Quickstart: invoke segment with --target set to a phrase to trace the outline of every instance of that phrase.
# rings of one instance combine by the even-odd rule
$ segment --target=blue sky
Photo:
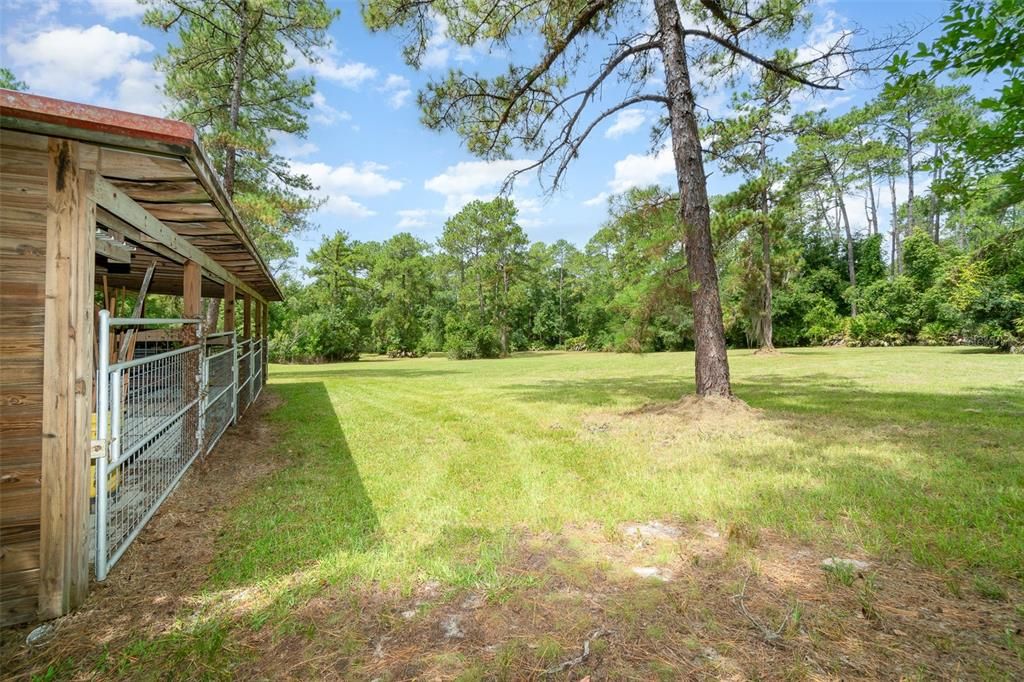
[[[307,139],[280,139],[277,149],[318,183],[326,202],[314,219],[317,229],[298,239],[301,254],[317,244],[322,236],[343,228],[358,240],[385,239],[404,230],[431,241],[439,235],[445,219],[471,198],[491,198],[515,161],[486,163],[472,157],[454,134],[430,132],[419,123],[414,93],[427,82],[453,66],[489,73],[504,68],[515,55],[457,47],[441,34],[433,41],[419,73],[404,63],[398,34],[370,34],[361,23],[357,1],[340,1],[341,17],[330,30],[334,45],[317,65],[299,65],[298,70],[315,74],[318,84]],[[160,116],[165,106],[152,60],[162,51],[169,36],[141,25],[141,10],[134,0],[2,0],[0,61],[40,94]],[[608,120],[589,140],[560,190],[552,195],[543,194],[534,178],[522,178],[514,191],[522,224],[532,239],[550,242],[563,237],[582,246],[606,218],[606,194],[638,185],[672,182],[672,167],[666,152],[652,153],[648,134],[653,112],[641,108]],[[807,50],[842,31],[862,27],[869,36],[852,38],[859,42],[901,24],[923,28],[940,16],[946,3],[936,0],[896,1],[839,0],[815,5],[812,26],[789,44]],[[796,109],[824,107],[838,114],[874,95],[876,85],[864,80],[847,83],[844,91],[795,101]],[[705,82],[701,102],[713,111],[724,112],[730,95]],[[709,167],[711,193],[730,189],[736,181]],[[537,48],[536,39],[517,42],[514,52],[529,58]],[[592,63],[584,63],[583,73],[595,72],[603,55],[596,53]],[[614,86],[606,92],[608,106],[616,93]],[[933,25],[921,37],[927,38],[936,32]],[[519,153],[518,162],[531,157]]]

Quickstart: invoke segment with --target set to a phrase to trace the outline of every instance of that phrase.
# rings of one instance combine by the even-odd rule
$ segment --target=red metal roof
[[[0,115],[113,134],[174,144],[190,145],[196,142],[196,131],[191,125],[177,121],[41,96],[22,92],[0,89]]]

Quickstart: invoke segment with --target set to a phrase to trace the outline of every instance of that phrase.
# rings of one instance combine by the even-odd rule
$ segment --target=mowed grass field
[[[642,355],[539,353],[485,361],[365,358],[358,363],[271,367],[268,393],[282,402],[267,415],[273,435],[252,443],[251,458],[277,457],[279,465],[228,504],[193,590],[139,599],[139,630],[100,635],[91,623],[106,623],[102,590],[82,623],[84,650],[36,657],[35,669],[45,678],[460,679],[637,679],[1020,678],[1024,669],[1024,358],[968,348],[811,349],[764,356],[742,351],[730,353],[734,390],[747,406],[679,402],[693,391],[692,353]],[[134,551],[156,552],[176,525],[168,521]],[[859,558],[866,566],[821,570],[827,557]],[[187,479],[174,504],[191,494]]]
[[[440,358],[311,366],[273,366],[269,385],[286,403],[271,417],[285,428],[284,445],[297,462],[235,514],[216,576],[224,585],[271,578],[313,561],[325,577],[354,576],[401,583],[431,579],[463,585],[491,584],[516,530],[557,531],[567,524],[596,523],[610,527],[629,521],[663,518],[775,529],[799,539],[860,548],[874,555],[904,554],[926,567],[989,571],[1024,580],[1024,358],[972,349],[899,348],[895,349],[799,349],[768,357],[738,351],[730,355],[735,394],[761,413],[756,419],[703,415],[695,431],[682,415],[623,420],[622,413],[649,404],[669,403],[693,392],[693,355],[531,354],[500,360],[455,362]]]

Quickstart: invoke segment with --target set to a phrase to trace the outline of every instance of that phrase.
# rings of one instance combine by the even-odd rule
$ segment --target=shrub
[[[588,350],[588,342],[586,337],[581,335],[567,339],[564,344],[565,350],[580,352]]]
[[[918,340],[922,343],[929,345],[950,345],[956,343],[957,337],[957,330],[942,322],[936,321],[925,324],[918,333]]]
[[[907,340],[906,336],[895,328],[894,323],[881,313],[867,312],[853,317],[846,318],[844,325],[845,329],[845,339],[848,345],[855,346],[873,346],[904,345]]]
[[[450,315],[446,322],[446,337],[444,349],[449,359],[458,360],[498,357],[499,353],[499,345],[493,330],[487,326],[471,328],[454,315]]]
[[[807,334],[812,343],[825,343],[842,336],[843,328],[843,321],[837,312],[835,303],[829,299],[822,298],[804,315],[804,322],[807,328]]]
[[[919,328],[922,314],[922,296],[908,277],[900,276],[891,280],[885,279],[878,280],[853,292],[852,297],[857,303],[859,313],[877,315],[888,321],[890,328],[886,331],[909,337],[915,336]]]

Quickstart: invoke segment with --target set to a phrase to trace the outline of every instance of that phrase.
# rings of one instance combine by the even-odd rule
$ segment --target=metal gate
[[[100,312],[95,436],[102,444],[95,459],[95,476],[91,495],[95,517],[95,570],[97,579],[102,581],[199,455],[210,451],[237,416],[236,389],[239,377],[234,332],[212,335],[191,345],[169,342],[138,350],[138,357],[128,361],[110,362],[111,329],[127,327],[198,324],[200,320],[111,318],[106,310]]]

